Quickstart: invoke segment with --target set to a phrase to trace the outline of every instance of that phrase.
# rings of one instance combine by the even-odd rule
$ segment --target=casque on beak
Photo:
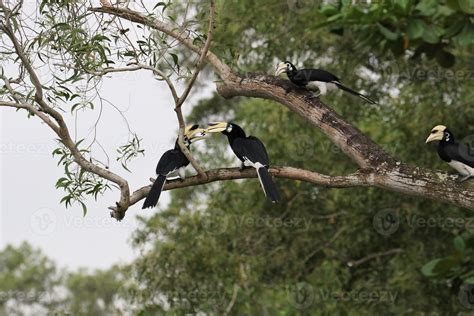
[[[278,76],[283,73],[286,72],[287,68],[287,66],[284,62],[280,62],[277,67],[275,74],[275,76]]]
[[[193,124],[195,125],[189,125],[185,127],[185,130],[184,135],[191,143],[200,140],[204,139],[206,136],[206,130],[201,128],[200,129],[198,124]]]
[[[210,122],[212,123],[208,123],[208,127],[205,132],[212,133],[222,132],[226,130],[228,126],[228,123],[226,122]]]
[[[431,132],[425,143],[428,143],[434,141],[440,141],[442,140],[444,136],[444,132],[446,128],[445,126],[439,125],[435,127],[434,127]]]

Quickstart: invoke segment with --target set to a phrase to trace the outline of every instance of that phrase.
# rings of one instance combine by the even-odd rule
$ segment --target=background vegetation
[[[143,254],[132,265],[93,272],[81,271],[73,273],[58,270],[54,263],[26,244],[18,248],[7,247],[0,255],[0,293],[33,293],[30,301],[10,296],[0,301],[0,307],[7,314],[26,305],[53,311],[68,310],[74,315],[113,314],[127,311],[142,315],[192,313],[250,315],[360,315],[436,313],[446,315],[472,311],[474,307],[473,290],[474,221],[468,211],[436,202],[408,197],[372,188],[327,189],[296,181],[276,179],[283,201],[275,206],[264,200],[257,180],[230,181],[173,191],[170,205],[159,210],[151,219],[143,219],[131,242]],[[423,142],[433,125],[444,123],[461,140],[469,143],[473,141],[474,58],[474,2],[470,0],[395,0],[391,1],[219,0],[218,5],[218,23],[212,50],[225,59],[237,71],[273,72],[276,62],[289,59],[299,66],[320,67],[339,75],[345,83],[378,99],[379,105],[370,106],[346,94],[334,93],[324,97],[324,101],[398,159],[429,168],[448,168],[438,158],[434,149]],[[356,166],[321,134],[288,109],[268,101],[240,98],[226,101],[216,95],[198,103],[186,120],[205,123],[216,119],[236,122],[265,143],[273,164],[299,167],[333,175],[356,171]],[[228,152],[226,139],[217,136],[194,154],[209,168],[238,164]],[[205,27],[207,8],[199,3],[192,3],[199,23]],[[179,17],[185,8],[179,3],[166,3],[166,12]],[[186,54],[178,59],[186,65]]]

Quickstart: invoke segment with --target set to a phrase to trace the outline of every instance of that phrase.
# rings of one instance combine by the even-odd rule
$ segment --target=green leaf
[[[464,240],[461,236],[457,236],[456,238],[455,236],[453,243],[454,241],[454,248],[460,251],[461,253],[464,252],[465,248],[465,244]]]
[[[429,25],[425,27],[423,35],[423,40],[428,43],[433,44],[435,44],[439,42],[440,41],[440,37],[444,31],[440,28],[436,26],[432,25]]]
[[[459,261],[453,258],[449,257],[447,258],[442,259],[433,267],[435,268],[431,271],[435,274],[440,275],[444,275],[448,274],[451,270],[453,268],[457,265],[458,265]]]
[[[407,32],[408,37],[411,39],[416,39],[420,38],[423,34],[426,27],[426,25],[424,21],[420,19],[410,19],[408,23]]]
[[[458,0],[458,4],[460,9],[464,12],[470,14],[474,14],[474,1],[472,0]]]
[[[455,21],[457,22],[452,23],[446,30],[445,28],[445,37],[449,37],[447,38],[454,36],[460,32],[466,24],[467,21],[464,19],[459,19]]]
[[[474,284],[474,276],[472,276],[470,277],[466,279],[465,279],[463,283],[466,284]]]
[[[473,43],[474,43],[474,25],[470,24],[466,24],[462,30],[455,38],[458,43],[463,46],[467,46]]]
[[[87,214],[87,206],[81,201],[79,201],[82,207],[83,211],[83,216],[84,218]]]
[[[433,15],[436,11],[438,6],[439,5],[437,0],[422,0],[421,3],[420,1],[416,7],[416,8],[422,15],[427,16]]]
[[[393,41],[397,39],[399,36],[398,32],[394,32],[390,30],[384,26],[380,24],[378,24],[378,27],[380,31],[383,35],[383,36],[389,40]]]
[[[433,277],[437,275],[438,274],[434,273],[434,270],[436,266],[442,259],[440,258],[436,259],[435,259],[427,263],[423,266],[421,270],[422,274],[428,277]]]
[[[177,65],[178,65],[178,63],[179,59],[177,55],[173,53],[170,53],[170,54],[173,59],[174,64]]]

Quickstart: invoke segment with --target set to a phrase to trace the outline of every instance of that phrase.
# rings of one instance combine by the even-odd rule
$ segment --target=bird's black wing
[[[445,146],[444,150],[447,156],[452,160],[458,161],[471,167],[474,168],[474,150],[469,147],[468,145],[460,143],[461,144],[451,144],[447,146]]]
[[[320,69],[300,69],[302,70],[298,70],[294,77],[293,76],[292,81],[299,82],[303,84],[307,84],[307,83],[312,81],[331,82],[336,81],[337,83],[340,79],[333,74],[327,71]]]
[[[189,162],[185,155],[181,151],[176,149],[172,149],[165,152],[160,159],[157,165],[156,170],[157,174],[165,175],[165,176],[181,167],[186,166],[190,163]]]
[[[265,166],[269,166],[269,159],[268,154],[264,145],[259,139],[253,136],[251,136],[244,138],[238,138],[234,140],[232,148],[234,152],[241,160],[246,158],[254,163],[258,162]]]

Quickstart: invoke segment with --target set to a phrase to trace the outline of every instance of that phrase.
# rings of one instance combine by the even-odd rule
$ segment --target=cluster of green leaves
[[[336,32],[342,33],[347,32],[356,37],[359,42],[369,49],[374,45],[378,45],[393,52],[396,56],[401,56],[408,50],[414,52],[416,56],[424,53],[430,59],[435,58],[440,65],[451,68],[455,61],[455,57],[452,52],[453,44],[465,47],[473,47],[474,43],[474,3],[470,0],[420,0],[416,1],[406,0],[382,1],[352,1],[348,0],[322,5],[320,12],[326,17],[323,22],[315,27],[327,26]]]
[[[474,271],[472,270],[474,249],[474,236],[470,235],[465,239],[461,236],[456,236],[453,240],[454,248],[448,256],[432,260],[422,267],[422,273],[426,276],[442,282],[449,282],[449,284],[453,284],[459,288],[459,284],[474,284]]]
[[[66,207],[71,206],[74,202],[79,203],[82,207],[84,217],[87,213],[87,207],[84,200],[87,195],[93,196],[95,199],[109,189],[110,187],[106,180],[92,173],[86,171],[77,165],[71,151],[64,146],[60,146],[53,151],[52,156],[59,156],[58,166],[61,165],[64,167],[64,176],[58,179],[56,183],[56,188],[62,188],[67,194],[61,199],[60,203],[64,203]],[[84,149],[80,149],[79,152],[84,155],[88,155],[90,150]],[[82,139],[76,143],[77,149],[83,141]]]
[[[119,161],[124,169],[130,172],[129,167],[128,169],[127,165],[132,159],[137,157],[140,155],[144,156],[145,155],[145,151],[141,146],[141,139],[135,134],[133,134],[133,136],[131,140],[126,144],[121,146],[117,149],[117,153],[120,155],[115,160]]]

